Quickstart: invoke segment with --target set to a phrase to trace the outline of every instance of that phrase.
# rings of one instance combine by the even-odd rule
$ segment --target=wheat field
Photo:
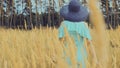
[[[58,38],[58,29],[54,28],[43,28],[30,30],[26,31],[27,30],[11,29],[6,29],[0,28],[0,68],[76,68],[77,64],[76,57],[76,48],[73,40],[67,35],[67,41],[69,45],[68,47],[64,46],[64,42],[61,42]],[[93,44],[94,45],[98,60],[99,60],[100,66],[96,68],[120,68],[120,59],[119,61],[120,53],[120,26],[119,28],[115,30],[111,29],[112,30],[106,30],[104,26],[104,21],[102,15],[99,8],[97,6],[97,0],[89,0],[89,6],[91,13],[91,22],[94,24],[95,28],[90,30],[92,36],[92,40]],[[91,62],[91,57],[89,57],[87,61],[86,59],[87,68],[94,68],[94,67]],[[72,62],[71,66],[67,64],[66,59],[69,56]],[[66,52],[66,55],[63,53]],[[86,42],[85,43],[86,45]]]
[[[65,57],[69,56],[71,59],[72,63],[71,67],[74,68],[75,68],[76,65],[75,54],[76,49],[74,43],[71,39],[68,40],[69,44],[68,49],[66,49],[63,43],[59,41],[57,34],[58,36],[58,31],[57,29],[47,28],[43,28],[41,29],[35,29],[28,31],[23,30],[19,30],[15,29],[16,30],[8,29],[9,30],[4,29],[0,29],[0,64],[0,68],[69,68],[69,66],[65,60]],[[119,28],[115,30],[106,30],[107,34],[105,35],[107,35],[109,39],[109,43],[110,43],[108,47],[109,53],[108,51],[109,64],[109,68],[119,68],[120,66],[120,59],[119,61],[120,53],[120,32],[120,28]],[[94,29],[90,29],[93,40],[93,43],[98,57],[99,55],[99,51],[98,43],[96,43],[95,36],[96,34]],[[88,59],[87,64],[87,68],[94,68],[90,66],[92,65]],[[64,56],[63,51],[66,51],[68,55]]]

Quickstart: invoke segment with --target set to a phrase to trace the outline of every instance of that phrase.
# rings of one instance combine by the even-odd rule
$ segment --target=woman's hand
[[[87,43],[90,54],[92,58],[92,65],[93,67],[91,68],[101,68],[97,58],[95,50],[93,44],[92,46],[92,41],[88,40],[87,39]]]
[[[102,68],[100,64],[97,59],[98,58],[93,58],[92,65],[93,67],[91,68]]]

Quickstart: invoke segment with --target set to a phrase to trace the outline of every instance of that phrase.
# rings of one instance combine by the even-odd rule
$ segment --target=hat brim
[[[60,9],[60,15],[66,20],[73,21],[71,22],[76,22],[85,21],[87,18],[89,14],[89,13],[86,7],[80,6],[80,11],[78,12],[69,12],[68,5],[64,6]]]

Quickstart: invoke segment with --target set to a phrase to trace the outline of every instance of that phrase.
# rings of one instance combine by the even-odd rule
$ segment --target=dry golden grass
[[[109,64],[108,66],[109,60],[108,56],[109,57],[108,51],[109,52],[108,46],[109,44],[108,37],[105,27],[105,26],[104,22],[105,24],[104,19],[102,13],[100,9],[100,5],[99,7],[98,2],[100,0],[89,0],[88,5],[90,9],[90,17],[91,21],[93,24],[95,28],[94,31],[94,39],[97,44],[98,45],[94,45],[97,47],[98,52],[97,57],[98,55],[98,61],[99,61],[101,66],[103,67],[101,68],[108,68]]]
[[[69,44],[68,49],[66,49],[62,42],[60,42],[57,35],[58,35],[58,31],[57,29],[53,29],[47,28],[49,29],[39,29],[41,30],[36,29],[29,31],[14,30],[10,29],[9,30],[1,29],[0,30],[0,64],[0,68],[69,68],[67,62],[66,64],[65,57],[66,57],[69,55],[72,61],[72,68],[75,68],[76,66],[75,53],[76,49],[74,43],[71,39],[68,40]],[[120,50],[120,31],[119,33],[120,27],[119,29],[113,30],[105,30],[107,31],[107,35],[109,38],[110,44],[108,48],[109,50],[109,57],[108,57],[110,61],[109,62],[109,68],[119,68],[120,66],[120,59],[119,61],[120,54],[119,56]],[[91,29],[91,33],[93,38],[93,43],[95,47],[95,49],[97,53],[97,55],[99,55],[98,46],[97,48],[98,42],[97,44],[94,35],[96,34],[94,29]],[[88,65],[87,68],[91,68],[91,62],[90,64],[88,60],[87,65]],[[67,55],[65,56],[64,55],[63,53],[64,49],[67,53]]]
[[[74,41],[68,37],[67,40],[69,46],[66,49],[66,45],[65,47],[62,41],[61,43],[58,38],[58,31],[57,29],[45,28],[41,28],[40,30],[36,29],[29,31],[14,30],[8,29],[9,30],[1,29],[0,30],[0,68],[69,68],[69,66],[65,60],[66,60],[66,57],[70,57],[70,58],[72,62],[71,68],[76,68],[77,63],[76,62],[76,48],[74,44]],[[91,12],[91,22],[94,24],[95,28],[96,29],[91,29],[91,34],[93,38],[93,43],[99,60],[101,65],[101,68],[120,68],[120,59],[119,61],[120,54],[119,56],[120,50],[120,32],[120,28],[119,28],[115,30],[105,30],[104,21],[102,15],[99,8],[97,6],[97,0],[89,0],[89,5]],[[90,60],[87,60],[87,68],[93,68],[91,64]],[[64,55],[64,50],[66,53],[66,55]],[[91,59],[90,57],[89,59]]]
[[[107,64],[107,68],[119,68],[120,66],[120,59],[119,61],[120,54],[119,56],[120,52],[120,31],[119,33],[120,28],[119,28],[115,30],[106,30],[106,34],[108,37],[109,44],[107,48],[108,52],[107,52],[108,57],[107,55],[108,60]],[[93,43],[95,47],[96,53],[97,51],[97,54],[98,58],[100,54],[99,51],[100,53],[99,48],[101,47],[96,41],[96,36],[94,36],[98,34],[96,32],[93,28],[91,31],[91,32],[93,39]],[[103,57],[104,56],[106,53],[103,53]],[[99,57],[98,59],[100,59]],[[99,39],[99,38],[98,37],[98,39]],[[104,43],[104,45],[105,45],[105,44]],[[102,66],[102,68],[103,68],[103,67]]]

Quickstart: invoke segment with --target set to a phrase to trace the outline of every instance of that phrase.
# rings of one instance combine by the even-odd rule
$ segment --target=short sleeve
[[[58,34],[59,38],[62,38],[64,35],[64,30],[63,25],[61,25],[58,30]]]
[[[78,28],[78,32],[80,35],[81,36],[88,39],[88,40],[92,40],[89,29],[88,28],[85,24],[84,22],[80,28]]]
[[[85,37],[89,40],[92,40],[89,29],[87,28],[85,28],[84,31],[83,37]]]

